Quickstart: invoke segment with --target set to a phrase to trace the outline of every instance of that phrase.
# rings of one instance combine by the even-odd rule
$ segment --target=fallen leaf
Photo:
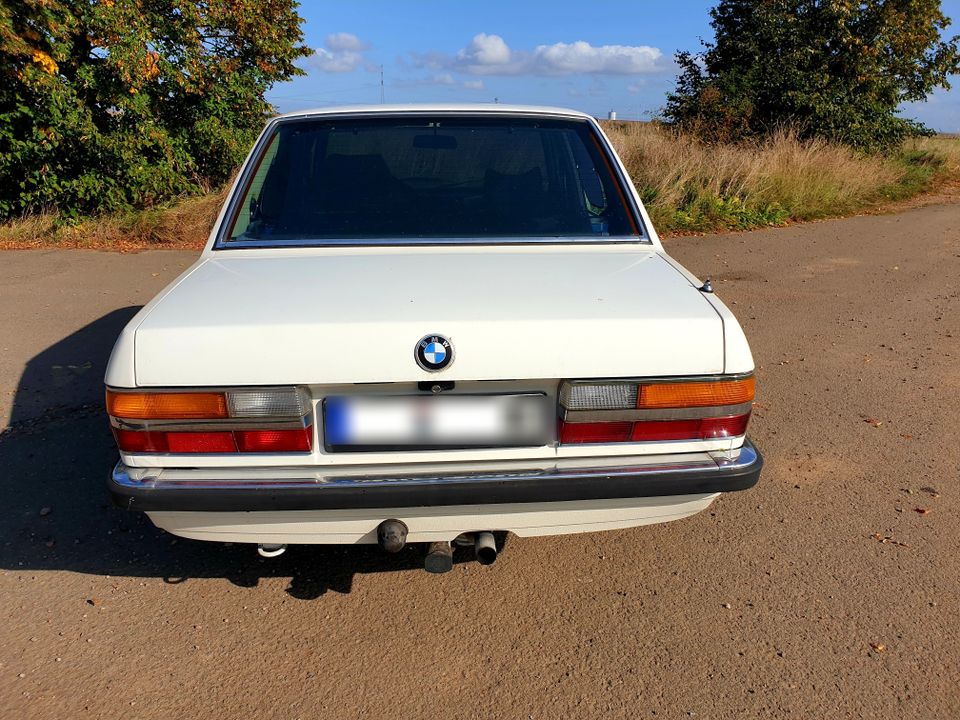
[[[904,542],[898,541],[893,539],[892,536],[884,536],[879,533],[875,533],[869,537],[883,544],[891,544],[900,547],[910,547],[910,545]]]
[[[863,419],[864,421],[874,427],[880,427],[883,423],[883,421],[878,420],[874,418],[868,417]]]
[[[875,643],[871,642],[870,645],[871,648],[878,653],[882,653],[886,651],[886,646],[882,643]]]
[[[914,439],[914,436],[909,434],[902,434],[901,432],[900,436],[906,440],[910,440]]]
[[[928,514],[932,511],[930,510],[932,509],[928,508],[917,507],[913,510],[919,514],[924,515]]]

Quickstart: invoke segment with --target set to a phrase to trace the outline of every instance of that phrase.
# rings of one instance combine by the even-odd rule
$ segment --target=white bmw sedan
[[[118,338],[106,372],[106,406],[121,456],[108,481],[115,501],[123,507],[146,512],[157,526],[186,538],[253,543],[266,555],[279,554],[289,543],[378,543],[389,552],[411,543],[428,543],[427,570],[449,570],[453,544],[473,545],[481,562],[493,562],[503,532],[529,536],[624,528],[683,518],[704,509],[722,492],[742,490],[757,483],[763,459],[745,436],[754,396],[753,360],[741,327],[707,282],[703,284],[666,254],[625,170],[594,118],[565,109],[440,105],[323,109],[271,119],[250,153],[198,261],[140,311]]]

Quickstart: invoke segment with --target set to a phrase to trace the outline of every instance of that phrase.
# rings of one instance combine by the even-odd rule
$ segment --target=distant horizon
[[[717,0],[686,0],[668,5],[610,1],[602,6],[609,22],[601,15],[585,18],[583,5],[565,0],[529,0],[523,3],[489,0],[481,6],[468,6],[440,0],[425,0],[399,9],[371,1],[330,5],[304,1],[300,8],[306,44],[315,52],[298,63],[308,74],[270,88],[265,97],[282,113],[323,106],[389,103],[442,102],[491,102],[569,107],[603,119],[613,110],[620,120],[652,120],[662,108],[668,92],[674,88],[678,68],[672,57],[677,50],[701,50],[700,38],[713,38],[708,11]],[[960,90],[937,90],[923,103],[905,103],[900,114],[944,133],[960,133]],[[943,12],[954,21],[945,35],[960,34],[960,0],[943,0]]]

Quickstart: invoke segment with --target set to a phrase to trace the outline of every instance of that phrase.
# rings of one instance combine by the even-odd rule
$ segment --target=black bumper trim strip
[[[746,441],[741,452],[741,461],[722,462],[712,467],[642,469],[600,468],[553,472],[544,470],[517,473],[461,475],[447,482],[442,478],[390,480],[385,478],[383,482],[301,483],[275,487],[260,485],[256,487],[218,486],[202,487],[196,482],[184,487],[175,482],[140,484],[129,479],[119,463],[107,482],[115,505],[129,510],[223,512],[390,508],[572,501],[717,493],[748,489],[757,484],[764,459],[750,442]]]

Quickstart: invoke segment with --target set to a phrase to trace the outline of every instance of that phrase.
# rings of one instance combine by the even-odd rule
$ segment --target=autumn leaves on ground
[[[778,133],[758,142],[712,146],[650,123],[605,122],[605,129],[625,164],[660,234],[747,229],[852,214],[940,189],[960,181],[960,138],[947,136],[911,140],[893,153],[870,155],[820,140],[800,140],[789,132]],[[132,251],[150,248],[202,248],[226,196],[226,187],[145,210],[104,215],[72,223],[62,221],[55,213],[36,214],[0,224],[0,248],[79,247]]]

